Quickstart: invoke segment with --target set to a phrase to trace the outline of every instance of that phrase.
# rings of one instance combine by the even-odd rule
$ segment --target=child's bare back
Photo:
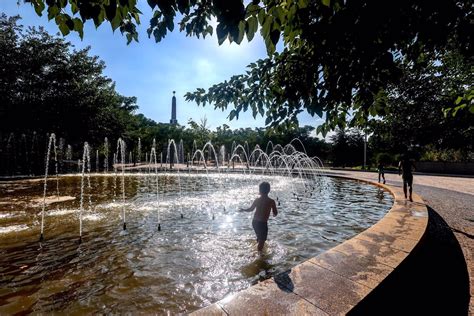
[[[270,184],[266,182],[262,182],[259,186],[259,191],[261,196],[254,201],[250,208],[246,209],[239,210],[245,212],[250,212],[256,209],[255,213],[253,218],[252,225],[255,231],[257,237],[258,247],[258,251],[262,251],[265,242],[267,238],[268,231],[268,227],[267,223],[270,215],[270,212],[273,211],[273,215],[277,216],[278,212],[276,206],[276,204],[274,200],[268,197],[268,193],[270,192]]]
[[[256,209],[253,219],[254,220],[262,222],[267,222],[270,216],[272,209],[275,217],[277,214],[276,204],[275,201],[267,196],[262,196],[258,198],[254,201],[254,202]]]

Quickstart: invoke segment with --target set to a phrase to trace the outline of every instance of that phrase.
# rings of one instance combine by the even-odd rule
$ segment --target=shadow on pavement
[[[467,315],[469,306],[469,277],[465,260],[459,243],[448,225],[432,208],[428,207],[429,217],[427,230],[421,242],[398,268],[391,274],[371,293],[352,310],[348,315],[410,315],[414,314],[421,315]]]

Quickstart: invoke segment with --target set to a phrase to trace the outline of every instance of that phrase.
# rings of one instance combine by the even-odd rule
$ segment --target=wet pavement
[[[433,249],[438,248],[449,247],[453,248],[459,244],[468,274],[468,284],[470,297],[469,310],[469,315],[474,315],[474,178],[464,177],[444,176],[434,175],[436,176],[415,174],[414,179],[413,192],[419,194],[429,207],[433,217],[439,216],[432,225],[442,229],[433,229],[431,235],[433,241],[430,245]],[[347,176],[374,181],[378,181],[378,175],[374,172],[351,171],[339,170],[327,170],[328,174]],[[385,174],[387,184],[398,187],[402,187],[401,177],[396,174]],[[452,262],[444,262],[448,265],[455,265],[459,269],[459,265]],[[449,234],[454,236],[455,240],[449,241]],[[448,289],[443,288],[439,290],[442,293]],[[460,288],[462,284],[452,285]],[[443,273],[440,270],[435,273]],[[436,279],[438,276],[430,276]],[[430,262],[433,262],[433,257]]]

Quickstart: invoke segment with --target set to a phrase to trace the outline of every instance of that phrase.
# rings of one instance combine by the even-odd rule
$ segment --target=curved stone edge
[[[342,176],[324,175],[368,183],[382,188],[393,194],[394,204],[384,217],[375,224],[354,237],[331,249],[298,265],[287,271],[225,298],[211,305],[196,311],[191,315],[265,315],[300,314],[323,315],[344,314],[348,312],[371,292],[391,273],[395,270],[418,244],[424,235],[428,224],[428,210],[420,196],[413,194],[413,202],[406,201],[402,188],[378,183],[364,179]]]

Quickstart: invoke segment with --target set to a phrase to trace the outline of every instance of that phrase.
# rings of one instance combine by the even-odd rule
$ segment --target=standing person
[[[378,180],[379,184],[381,181],[381,177],[383,180],[383,184],[387,183],[386,182],[384,175],[384,164],[381,162],[380,161],[377,168],[378,172]]]
[[[252,224],[257,237],[258,246],[258,250],[260,253],[263,249],[268,233],[268,221],[271,210],[273,213],[273,217],[277,216],[278,213],[275,201],[268,197],[270,190],[270,184],[267,182],[262,182],[259,186],[260,197],[256,199],[250,207],[246,209],[240,209],[239,212],[250,212],[256,209],[253,219]]]
[[[407,186],[409,186],[409,200],[412,201],[412,195],[413,177],[413,173],[412,173],[415,168],[414,164],[408,157],[408,155],[404,155],[399,163],[399,175],[402,175],[403,183],[403,188],[405,197],[407,200]]]

